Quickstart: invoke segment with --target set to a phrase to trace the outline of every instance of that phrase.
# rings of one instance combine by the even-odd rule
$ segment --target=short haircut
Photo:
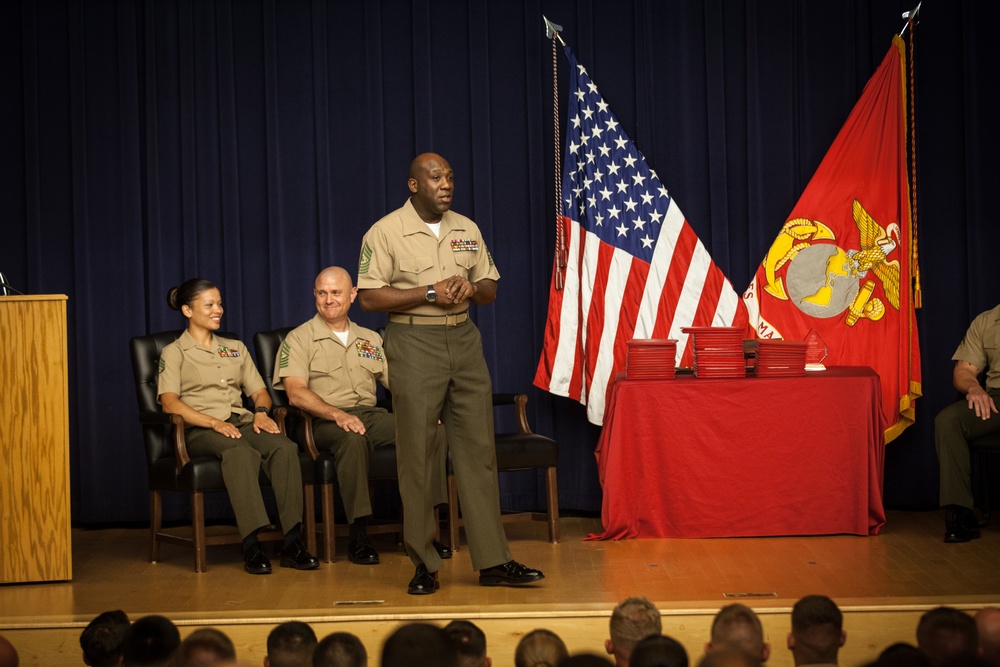
[[[454,646],[459,656],[459,662],[464,665],[475,666],[482,665],[487,656],[487,641],[485,633],[477,626],[468,620],[453,620],[443,628],[444,633]]]
[[[287,621],[276,626],[272,629],[267,638],[267,655],[271,667],[307,667],[312,664],[312,656],[317,643],[317,638],[313,629],[306,623],[299,621]]]
[[[942,606],[930,610],[921,617],[917,627],[917,640],[918,646],[935,666],[949,663],[972,662],[978,654],[978,634],[975,620],[969,615],[953,607]]]
[[[760,667],[762,663],[760,658],[746,651],[735,646],[727,645],[723,645],[721,649],[713,651],[703,656],[700,662],[698,663],[699,667]]]
[[[559,667],[606,667],[615,664],[603,656],[591,653],[578,653],[566,658],[559,663]]]
[[[714,650],[720,646],[730,646],[738,648],[749,653],[759,660],[764,646],[764,636],[762,624],[754,611],[745,605],[738,603],[734,603],[721,608],[714,618],[711,629],[711,640]]]
[[[634,647],[630,657],[629,667],[688,667],[689,659],[686,651],[682,644],[671,637],[663,635],[651,635],[639,641]]]
[[[610,622],[610,638],[616,650],[624,655],[630,654],[635,645],[642,639],[648,636],[662,634],[662,620],[659,612],[653,604],[643,597],[629,597],[618,604],[613,610]]]
[[[791,616],[792,631],[795,641],[795,650],[805,663],[835,663],[841,643],[843,620],[843,614],[831,598],[823,595],[808,595],[797,601],[793,608]]]
[[[356,635],[346,632],[334,632],[323,638],[316,646],[312,656],[312,667],[365,667],[369,661],[366,649],[362,642]]]
[[[85,663],[93,667],[117,667],[122,654],[123,644],[130,627],[130,621],[126,613],[121,610],[105,611],[95,617],[81,633],[79,640]]]
[[[555,667],[563,660],[568,657],[568,650],[562,639],[553,632],[545,629],[536,629],[524,636],[519,642],[516,648],[514,657],[515,667]]]
[[[168,618],[157,615],[149,615],[136,620],[131,626],[123,644],[124,667],[159,667],[171,664],[181,642],[178,629]]]
[[[884,649],[873,664],[879,667],[930,667],[931,663],[929,658],[915,646],[902,642],[897,642]]]
[[[204,664],[215,664],[220,661],[235,661],[236,657],[235,647],[231,639],[223,632],[215,628],[202,628],[194,631],[184,639],[180,647],[181,664],[185,666],[196,666]]]
[[[441,628],[427,623],[411,623],[402,626],[389,635],[383,646],[381,661],[382,667],[454,667],[457,663],[458,653]]]

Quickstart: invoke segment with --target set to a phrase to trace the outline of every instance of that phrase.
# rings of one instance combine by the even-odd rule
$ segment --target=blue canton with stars
[[[571,69],[563,184],[564,213],[603,241],[650,263],[663,220],[671,202],[668,192],[623,130],[582,65],[578,63],[569,48],[564,47]]]

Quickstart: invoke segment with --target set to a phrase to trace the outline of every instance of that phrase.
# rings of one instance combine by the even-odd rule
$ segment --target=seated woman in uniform
[[[270,524],[259,485],[259,472],[262,467],[273,487],[281,525],[286,534],[281,552],[281,566],[299,569],[315,569],[319,563],[307,550],[302,540],[303,489],[297,446],[282,434],[269,415],[271,401],[263,381],[244,344],[240,341],[218,337],[214,332],[220,328],[223,308],[219,289],[206,279],[191,279],[169,290],[167,300],[170,307],[181,312],[188,321],[187,330],[174,342],[164,348],[159,365],[158,398],[165,412],[180,415],[186,423],[186,441],[190,456],[215,456],[222,460],[222,473],[243,541],[245,569],[252,574],[270,574],[271,565],[257,537],[258,533]],[[243,406],[243,393],[250,397],[256,410],[252,413]]]

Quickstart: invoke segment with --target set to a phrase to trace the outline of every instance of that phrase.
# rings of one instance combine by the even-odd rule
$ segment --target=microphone
[[[12,292],[18,295],[25,295],[16,289],[8,283],[6,278],[2,272],[0,272],[0,294],[7,296]]]

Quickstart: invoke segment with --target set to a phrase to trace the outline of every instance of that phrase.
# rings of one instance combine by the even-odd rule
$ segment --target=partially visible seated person
[[[188,635],[181,643],[180,652],[179,667],[215,667],[234,664],[236,660],[236,651],[232,640],[223,632],[214,628],[200,628]]]
[[[317,638],[314,630],[306,623],[299,621],[286,621],[273,628],[267,638],[267,654],[264,659],[264,667],[312,667],[314,650],[317,644]]]
[[[515,667],[554,667],[569,655],[566,645],[558,635],[548,629],[536,629],[525,635],[516,646],[514,658]]]
[[[121,663],[123,643],[131,625],[129,618],[125,612],[120,610],[102,612],[90,622],[81,634],[79,640],[83,655],[84,663],[92,667],[118,667]]]
[[[168,291],[167,301],[170,307],[181,312],[187,320],[187,330],[175,341],[163,349],[159,365],[158,398],[165,412],[183,416],[188,453],[193,457],[214,456],[222,460],[222,475],[236,518],[241,537],[245,569],[252,574],[271,574],[271,564],[256,535],[270,524],[259,484],[259,474],[262,469],[271,482],[285,538],[281,554],[281,566],[314,570],[320,563],[307,550],[302,540],[303,488],[297,445],[282,434],[270,415],[272,404],[265,385],[243,342],[218,337],[223,311],[221,293],[211,282],[201,279],[191,279]],[[251,413],[243,404],[243,394],[249,396],[255,408]]]
[[[940,468],[940,504],[945,510],[946,529],[944,541],[950,543],[967,542],[980,536],[978,520],[973,509],[973,495],[971,487],[971,468],[969,442],[985,435],[1000,432],[997,403],[1000,399],[1000,305],[981,314],[974,319],[954,355],[953,385],[955,389],[964,395],[964,399],[945,407],[935,418],[935,442]],[[980,384],[979,375],[985,371],[985,387]]]
[[[705,653],[709,654],[723,649],[738,648],[760,663],[766,662],[770,655],[770,644],[765,641],[763,627],[757,615],[748,606],[738,603],[734,603],[722,607],[715,617],[711,629],[711,641],[705,645]]]
[[[924,613],[919,620],[916,632],[918,648],[926,655],[934,667],[944,667],[952,665],[974,665],[979,655],[979,646],[976,622],[970,615],[956,608],[941,605]]]

